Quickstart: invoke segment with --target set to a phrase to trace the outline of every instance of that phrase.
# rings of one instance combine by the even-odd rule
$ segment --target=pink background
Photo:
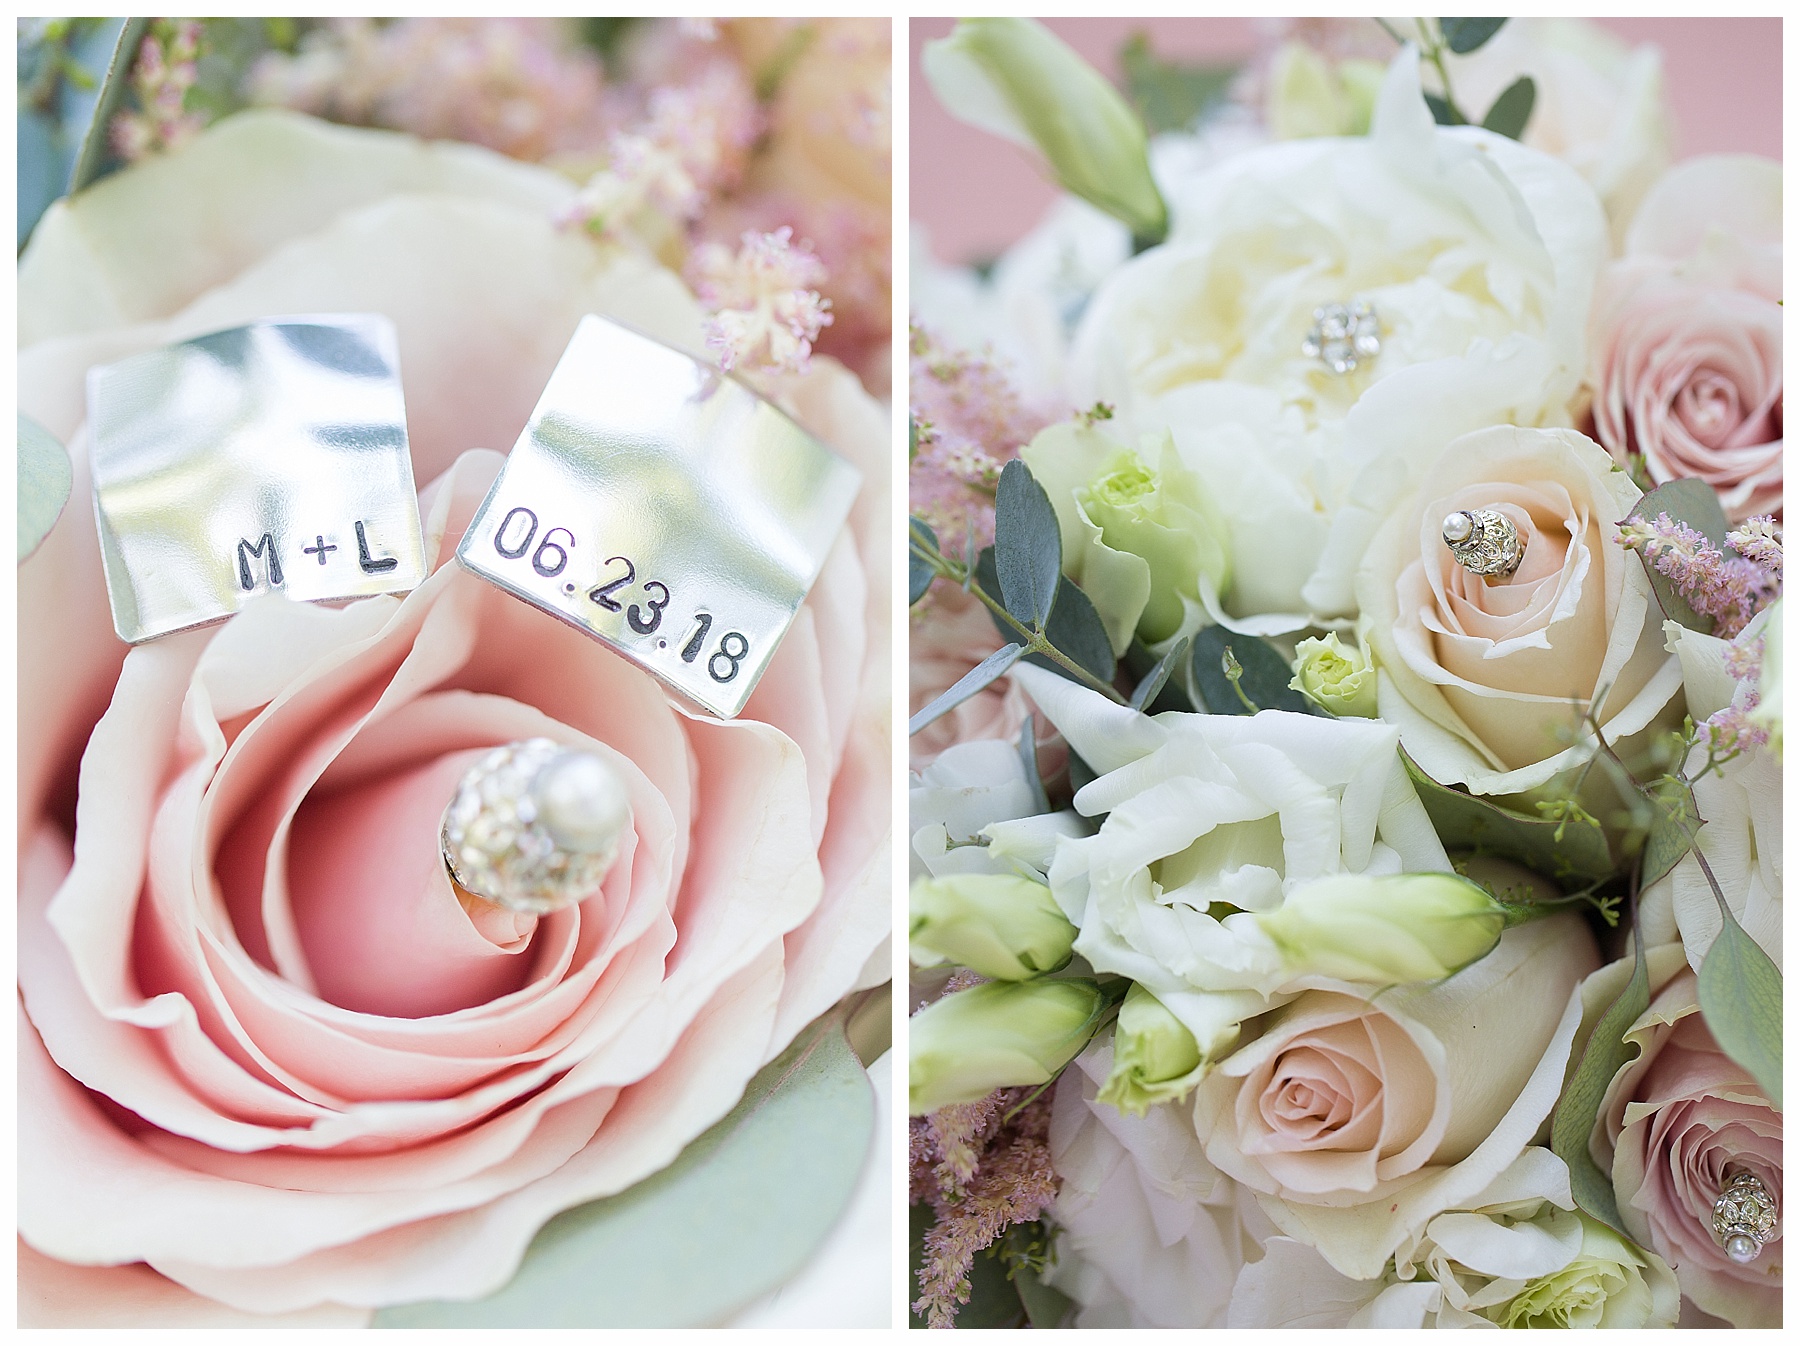
[[[953,120],[941,107],[920,74],[917,52],[924,41],[949,33],[952,19],[914,19],[911,24],[911,215],[928,228],[934,251],[943,260],[962,261],[991,257],[1029,229],[1052,199],[1055,192],[1020,148]],[[1595,21],[1632,43],[1655,43],[1663,50],[1665,93],[1672,110],[1675,158],[1725,151],[1752,152],[1778,158],[1781,153],[1781,20],[1772,18],[1719,18],[1715,19],[1603,19]],[[1256,43],[1255,19],[1106,18],[1046,20],[1047,24],[1113,80],[1119,79],[1116,51],[1132,31],[1145,30],[1158,57],[1219,61],[1244,59]]]

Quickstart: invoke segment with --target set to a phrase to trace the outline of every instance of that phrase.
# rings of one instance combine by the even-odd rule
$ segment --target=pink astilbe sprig
[[[643,119],[610,137],[607,166],[588,181],[564,219],[600,236],[617,236],[629,225],[633,216],[646,205],[685,225],[701,216],[716,195],[729,191],[740,182],[751,149],[764,128],[764,119],[747,76],[735,61],[720,59],[707,62],[687,83],[654,89]]]
[[[1758,516],[1727,537],[1731,552],[1720,549],[1695,528],[1671,518],[1665,511],[1652,520],[1629,520],[1619,525],[1619,542],[1628,549],[1638,551],[1671,582],[1697,613],[1714,618],[1714,634],[1726,640],[1738,635],[1756,613],[1781,594],[1780,527],[1768,516]],[[1740,540],[1757,558],[1741,553],[1737,545]]]
[[[806,244],[794,244],[790,226],[767,233],[746,231],[736,252],[721,243],[704,243],[695,248],[689,259],[686,276],[702,303],[714,312],[707,326],[707,344],[717,351],[723,369],[798,371],[804,369],[820,331],[831,323],[830,303],[816,289],[827,279],[824,266]]]
[[[1051,1104],[1049,1092],[1022,1087],[999,1090],[975,1103],[951,1106],[911,1122],[912,1201],[931,1203],[936,1219],[924,1240],[918,1299],[912,1306],[933,1328],[953,1326],[958,1309],[971,1297],[970,1275],[976,1255],[993,1244],[1009,1227],[1039,1219],[1056,1195],[1057,1182],[1048,1145]]]
[[[910,394],[915,448],[909,475],[910,512],[931,526],[946,548],[955,549],[971,534],[978,548],[992,542],[994,493],[1002,468],[1051,418],[1028,408],[1005,371],[991,357],[952,349],[915,323],[910,334],[911,367]]]
[[[1750,714],[1760,705],[1759,685],[1765,648],[1764,638],[1759,635],[1747,640],[1734,641],[1724,652],[1725,671],[1738,683],[1732,702],[1705,720],[1701,727],[1705,736],[1702,741],[1712,762],[1721,763],[1741,753],[1765,744],[1769,737],[1768,729]]]
[[[186,110],[186,96],[198,80],[197,63],[204,28],[194,19],[157,19],[143,39],[131,71],[130,84],[139,104],[139,110],[118,113],[107,129],[113,151],[129,162],[136,162],[152,154],[174,150],[198,133],[205,125],[205,116]]]

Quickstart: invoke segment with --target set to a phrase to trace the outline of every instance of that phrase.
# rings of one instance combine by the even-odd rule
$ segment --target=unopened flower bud
[[[977,1101],[998,1088],[1047,1083],[1085,1046],[1098,1026],[1109,1000],[1093,980],[1039,978],[1022,982],[990,982],[942,997],[913,1016],[909,1022],[909,1108],[915,1116],[950,1105]]]
[[[1481,886],[1453,874],[1423,873],[1384,876],[1342,875],[1309,882],[1288,895],[1279,910],[1257,916],[1257,922],[1278,947],[1293,974],[1309,973],[1380,986],[1440,980],[1481,958],[1496,946],[1507,921],[1505,911]]]
[[[1014,875],[965,873],[916,880],[910,892],[910,957],[913,964],[924,967],[953,962],[991,979],[1020,981],[1066,966],[1077,931],[1063,914],[1045,884]]]
[[[1199,1083],[1212,1063],[1204,1057],[1196,1038],[1164,1005],[1142,987],[1134,982],[1120,1007],[1114,1039],[1112,1072],[1097,1093],[1098,1100],[1112,1104],[1122,1112],[1142,1116],[1156,1103],[1183,1098]]]
[[[1295,675],[1289,685],[1332,714],[1341,717],[1377,717],[1377,675],[1366,653],[1360,648],[1343,644],[1335,633],[1329,633],[1323,639],[1311,638],[1300,641],[1296,646]]]
[[[1166,206],[1150,174],[1144,125],[1116,89],[1074,51],[1042,25],[1026,18],[961,19],[949,37],[925,45],[921,61],[927,79],[942,104],[957,118],[1039,152],[1063,187],[1126,223],[1139,238],[1159,243],[1168,229]]]

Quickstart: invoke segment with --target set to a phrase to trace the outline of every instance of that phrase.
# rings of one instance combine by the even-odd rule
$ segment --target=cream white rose
[[[1644,729],[1680,689],[1680,668],[1663,648],[1660,617],[1642,568],[1616,541],[1616,527],[1641,495],[1599,446],[1574,432],[1500,426],[1450,441],[1382,524],[1356,577],[1361,638],[1380,668],[1379,713],[1399,727],[1404,748],[1432,778],[1486,795],[1531,790],[1580,760],[1586,750],[1574,744],[1580,711],[1595,706],[1609,742]],[[1441,536],[1446,514],[1486,507],[1502,511],[1518,529],[1524,557],[1511,578],[1489,582],[1458,565]]]
[[[1584,363],[1586,317],[1596,270],[1605,256],[1604,219],[1591,189],[1567,166],[1501,137],[1470,128],[1437,129],[1420,97],[1416,53],[1409,47],[1387,71],[1369,137],[1293,141],[1239,153],[1170,191],[1176,218],[1170,240],[1118,270],[1100,287],[1082,323],[1072,361],[1078,406],[1101,399],[1117,407],[1123,443],[1149,430],[1170,429],[1182,457],[1230,522],[1231,588],[1210,605],[1245,628],[1268,632],[1305,626],[1304,615],[1341,616],[1351,611],[1350,577],[1373,514],[1401,487],[1416,461],[1456,435],[1489,423],[1566,424]],[[1381,321],[1380,354],[1339,375],[1301,351],[1318,306],[1356,301],[1370,303]]]
[[[1030,694],[1099,776],[1074,796],[1077,813],[1102,820],[1092,836],[1064,836],[1056,842],[1048,879],[1062,911],[1082,930],[1074,949],[1097,970],[1125,975],[1145,986],[1192,1033],[1209,1060],[1229,1047],[1239,1022],[1307,984],[1344,984],[1296,969],[1257,917],[1282,909],[1290,893],[1336,875],[1448,871],[1446,855],[1401,768],[1391,725],[1270,711],[1251,716],[1211,716],[1171,712],[1149,718],[1045,671],[1024,665],[1016,672]]]
[[[1234,1276],[1272,1227],[1246,1191],[1218,1172],[1205,1156],[1183,1106],[1169,1102],[1153,1106],[1141,1117],[1127,1116],[1095,1096],[1113,1066],[1109,1040],[1091,1045],[1062,1076],[1055,1097],[1048,1142],[1061,1184],[1051,1215],[1058,1227],[1057,1258],[1045,1279],[1077,1301],[1076,1327],[1223,1327]]]
[[[1531,922],[1507,932],[1493,953],[1438,985],[1392,989],[1372,999],[1326,990],[1308,991],[1244,1029],[1252,1037],[1199,1085],[1193,1105],[1194,1124],[1210,1160],[1224,1173],[1259,1192],[1264,1210],[1282,1232],[1315,1247],[1338,1272],[1356,1280],[1378,1276],[1393,1255],[1441,1211],[1462,1208],[1513,1163],[1555,1105],[1581,1008],[1574,989],[1598,963],[1592,939],[1578,917],[1564,915]]]

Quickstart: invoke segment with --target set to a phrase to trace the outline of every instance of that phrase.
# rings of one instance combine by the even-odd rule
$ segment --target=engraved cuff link
[[[459,561],[477,575],[608,645],[700,708],[725,719],[740,713],[805,598],[847,517],[861,478],[856,470],[751,389],[712,365],[606,319],[588,315],[581,323],[457,551]]]
[[[261,592],[276,591],[298,600],[338,600],[411,590],[425,578],[424,556],[392,323],[377,314],[274,318],[194,338],[90,370],[87,390],[95,511],[115,629],[122,640],[134,644],[229,617]]]

